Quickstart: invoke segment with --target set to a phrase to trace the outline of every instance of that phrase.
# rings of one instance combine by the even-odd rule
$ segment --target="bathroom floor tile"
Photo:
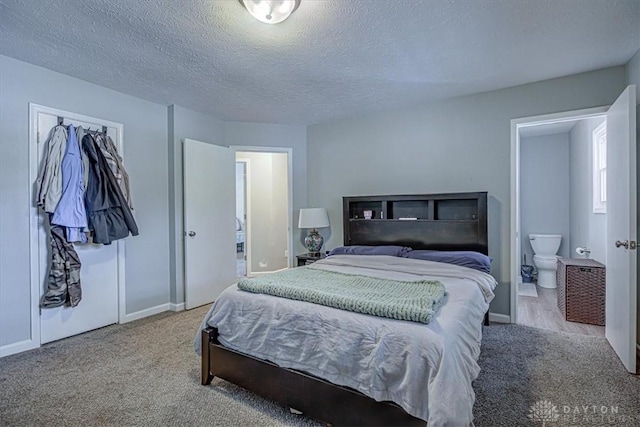
[[[517,298],[518,310],[518,324],[533,327],[558,331],[576,333],[587,335],[604,336],[606,329],[602,326],[592,325],[566,321],[561,311],[557,306],[557,293],[556,289],[547,289],[534,285],[539,298],[533,298],[529,296],[523,296],[519,293]]]

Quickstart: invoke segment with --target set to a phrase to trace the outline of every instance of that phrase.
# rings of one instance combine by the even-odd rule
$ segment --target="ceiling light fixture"
[[[247,9],[252,16],[263,23],[272,24],[276,24],[281,22],[288,18],[298,7],[301,0],[239,0],[242,5]]]

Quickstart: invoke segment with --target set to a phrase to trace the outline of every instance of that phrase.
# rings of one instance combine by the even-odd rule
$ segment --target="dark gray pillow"
[[[352,246],[343,246],[333,249],[327,256],[336,255],[384,255],[400,257],[404,257],[407,252],[411,251],[410,247],[394,246],[390,245],[386,246],[363,246],[356,245]]]
[[[439,262],[448,263],[475,269],[486,273],[490,273],[492,258],[489,257],[481,253],[473,251],[446,251],[424,250],[412,250],[404,256],[408,258],[425,260]]]

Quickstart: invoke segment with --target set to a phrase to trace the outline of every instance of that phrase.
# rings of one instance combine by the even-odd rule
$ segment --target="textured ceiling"
[[[497,89],[626,63],[640,46],[640,0],[431,0],[305,0],[289,19],[278,25],[263,24],[253,19],[237,0],[0,0],[0,53],[162,104],[176,104],[212,115],[223,120],[307,124],[430,102],[439,99]]]

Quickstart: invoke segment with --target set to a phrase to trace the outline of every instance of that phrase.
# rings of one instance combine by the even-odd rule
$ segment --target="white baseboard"
[[[496,313],[489,313],[489,318],[490,322],[503,323],[511,323],[511,320],[509,315],[500,314]]]
[[[0,347],[0,358],[3,357],[8,356],[19,353],[25,351],[34,349],[39,347],[41,345],[33,340],[29,339],[30,340],[25,340],[10,344],[5,345]]]
[[[124,319],[121,323],[126,323],[140,319],[157,314],[170,310],[170,303],[167,303],[132,313],[126,314]]]
[[[136,312],[125,315],[125,317],[121,323],[126,323],[164,312],[169,310],[175,312],[184,310],[184,303],[175,304],[171,303],[166,303],[160,305]],[[32,340],[25,340],[18,342],[1,346],[0,347],[0,358],[8,356],[32,349],[39,348],[40,344]]]
[[[175,304],[173,303],[169,303],[169,309],[174,312],[184,311],[185,309],[185,303],[181,303]]]

